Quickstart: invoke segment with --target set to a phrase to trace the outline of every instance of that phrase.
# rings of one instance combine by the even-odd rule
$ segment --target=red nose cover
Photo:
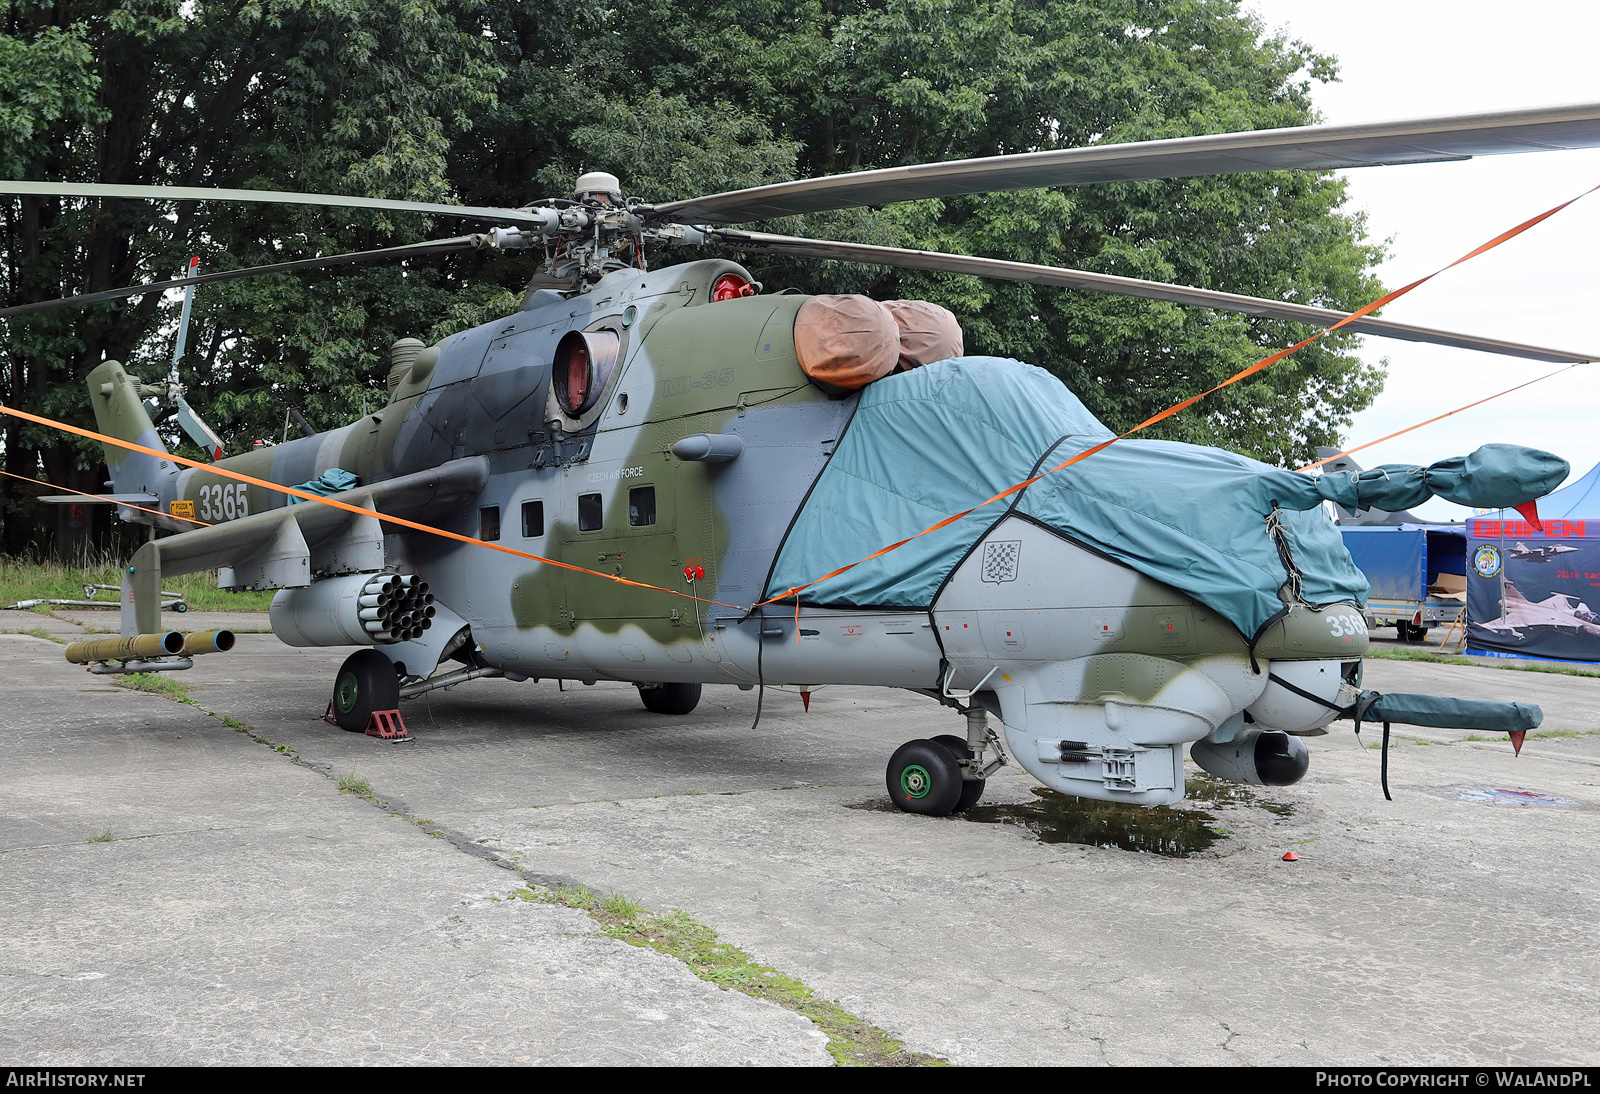
[[[1527,519],[1533,528],[1541,532],[1544,531],[1537,509],[1536,501],[1531,501],[1515,507],[1516,511]]]

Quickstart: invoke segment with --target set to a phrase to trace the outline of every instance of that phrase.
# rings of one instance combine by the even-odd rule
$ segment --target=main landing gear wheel
[[[963,794],[963,781],[956,753],[943,743],[919,739],[904,744],[895,752],[889,763],[886,774],[886,784],[891,800],[902,811],[932,816],[946,816],[954,811]]]
[[[647,710],[660,714],[683,715],[691,713],[697,706],[702,694],[702,685],[698,683],[669,683],[639,688],[640,698]]]
[[[375,711],[394,710],[398,707],[399,678],[390,659],[374,649],[361,649],[349,656],[342,665],[336,678],[333,701],[335,719],[342,730],[361,732],[367,728]]]
[[[964,780],[960,796],[952,812],[963,812],[978,802],[986,786],[986,779]],[[965,739],[951,734],[932,737],[933,742],[945,745],[954,753],[958,760],[965,759],[972,760],[972,753]]]

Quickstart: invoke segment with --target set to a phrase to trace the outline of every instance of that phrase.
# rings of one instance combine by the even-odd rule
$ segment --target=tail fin
[[[138,379],[130,376],[118,361],[105,361],[89,374],[87,381],[98,432],[163,452],[167,451],[140,397]],[[145,494],[161,496],[164,483],[178,472],[169,460],[103,443],[107,464],[111,471],[113,491],[120,494]]]

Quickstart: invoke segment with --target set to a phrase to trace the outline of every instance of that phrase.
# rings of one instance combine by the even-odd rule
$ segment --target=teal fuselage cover
[[[946,578],[990,528],[1011,510],[1067,538],[1172,586],[1217,611],[1250,638],[1284,606],[1278,594],[1288,575],[1266,520],[1277,502],[1303,497],[1302,476],[1220,449],[1165,441],[1125,440],[883,555],[804,590],[801,603],[830,607],[913,609],[929,608]],[[798,515],[781,548],[765,596],[781,594],[911,536],[1113,436],[1060,381],[1040,368],[999,358],[964,356],[875,381],[864,389],[847,431]],[[1301,598],[1317,606],[1343,601],[1365,602],[1369,586],[1320,508],[1304,512],[1279,510],[1287,547],[1302,577]]]

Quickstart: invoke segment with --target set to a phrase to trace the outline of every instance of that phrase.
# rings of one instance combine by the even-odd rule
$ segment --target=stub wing
[[[124,573],[122,632],[128,635],[160,631],[159,592],[162,577],[218,568],[220,584],[226,587],[289,588],[310,585],[314,575],[378,571],[384,566],[383,525],[376,517],[314,502],[301,503],[151,541],[136,553],[129,573]],[[452,461],[433,469],[364,485],[329,498],[385,515],[420,521],[451,512],[481,491],[488,478],[488,462],[482,456]]]

